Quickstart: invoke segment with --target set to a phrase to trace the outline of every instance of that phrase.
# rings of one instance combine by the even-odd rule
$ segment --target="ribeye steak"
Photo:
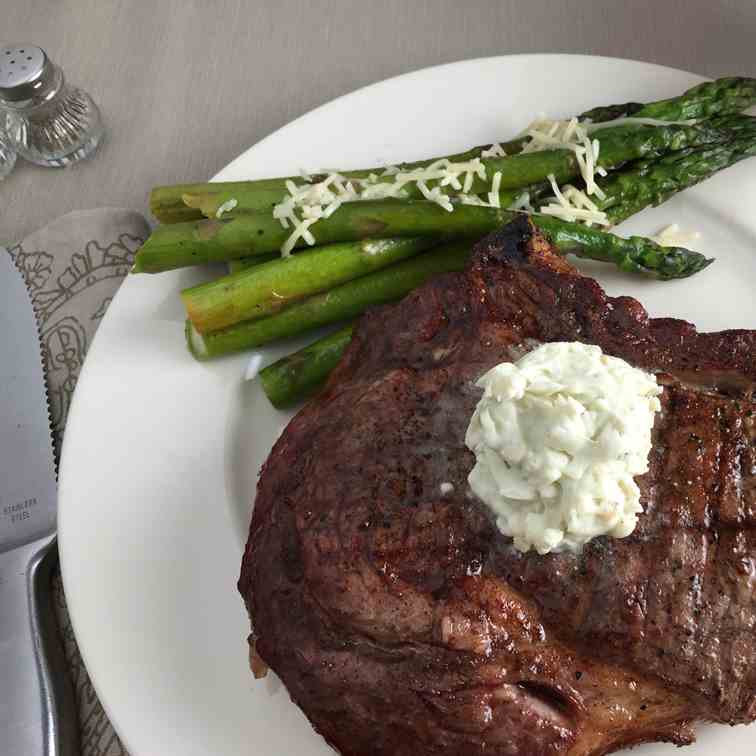
[[[679,319],[651,319],[634,298],[608,298],[594,280],[579,274],[523,218],[477,244],[466,272],[438,277],[396,304],[375,309],[361,319],[351,346],[323,392],[300,411],[276,443],[262,471],[239,586],[253,621],[253,657],[273,668],[318,731],[345,756],[602,755],[641,741],[693,742],[693,722],[745,723],[756,714],[756,330],[704,334]],[[473,383],[487,369],[547,341],[582,341],[656,374],[665,387],[654,429],[649,473],[639,478],[644,512],[630,538],[594,538],[580,554],[521,554],[497,531],[485,507],[470,494],[466,479],[475,461],[463,442],[466,428],[480,393]],[[453,493],[441,494],[443,482],[453,483]]]

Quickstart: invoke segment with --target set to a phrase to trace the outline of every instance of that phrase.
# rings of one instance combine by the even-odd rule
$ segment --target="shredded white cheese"
[[[581,124],[576,117],[568,120],[560,120],[540,119],[533,122],[524,133],[531,138],[523,148],[522,153],[528,153],[546,150],[563,149],[574,152],[579,169],[586,186],[586,193],[603,199],[605,195],[595,181],[600,145],[598,140],[590,138],[585,124]]]
[[[585,183],[587,196],[594,195],[603,200],[606,196],[595,180],[596,175],[603,177],[607,175],[606,169],[598,165],[600,142],[597,138],[590,139],[590,134],[598,130],[630,125],[664,126],[675,125],[691,125],[697,122],[693,119],[678,121],[665,121],[649,118],[638,118],[628,117],[595,124],[588,121],[581,122],[576,118],[565,120],[556,120],[542,117],[532,122],[521,135],[530,138],[523,148],[523,153],[557,149],[565,149],[574,151],[582,179]]]
[[[650,238],[654,241],[662,246],[680,246],[685,247],[693,242],[697,241],[701,235],[699,231],[686,231],[680,228],[679,224],[672,224],[665,227]]]
[[[323,181],[298,185],[292,179],[286,182],[288,195],[273,208],[273,215],[284,228],[292,228],[292,232],[281,249],[282,255],[288,256],[301,238],[309,245],[315,245],[315,238],[308,229],[322,217],[329,217],[344,201],[352,201],[359,197],[353,183],[338,173],[332,172]]]
[[[488,204],[493,207],[499,208],[501,207],[500,196],[500,186],[502,178],[501,170],[494,173],[491,184],[491,189],[488,194]]]
[[[606,227],[611,225],[605,212],[600,210],[594,202],[582,191],[571,185],[565,185],[560,189],[553,175],[548,176],[555,199],[549,203],[541,206],[538,212],[572,222],[582,222],[589,227],[595,224]]]
[[[273,215],[285,229],[292,229],[280,252],[287,257],[301,239],[311,246],[315,244],[315,238],[309,228],[321,218],[329,218],[344,202],[351,202],[408,197],[407,186],[413,183],[426,199],[437,204],[449,213],[453,211],[452,199],[462,199],[469,194],[475,178],[486,181],[486,167],[479,157],[468,161],[454,162],[442,158],[425,167],[403,172],[394,166],[387,167],[381,175],[371,174],[365,179],[349,179],[336,172],[330,172],[323,181],[298,185],[292,179],[286,182],[287,195],[273,208]],[[502,178],[499,172],[498,177],[494,176],[494,183],[497,188]],[[489,195],[489,202],[495,189],[492,183],[492,191]],[[392,177],[392,181],[386,181],[385,177]],[[429,186],[429,182],[434,182],[434,187]]]
[[[231,211],[238,205],[238,201],[234,198],[231,198],[223,203],[219,206],[216,212],[216,218],[220,219],[223,214]]]
[[[423,180],[418,180],[417,185],[423,196],[427,200],[438,203],[445,211],[453,212],[453,206],[448,196],[443,192],[439,186],[429,189],[425,181]],[[378,183],[376,186],[380,186]]]

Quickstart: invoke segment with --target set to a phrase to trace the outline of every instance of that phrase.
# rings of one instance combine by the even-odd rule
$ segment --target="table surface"
[[[22,164],[0,186],[0,242],[17,240],[68,210],[110,205],[146,211],[149,188],[155,184],[206,179],[260,138],[317,105],[366,84],[421,67],[473,57],[526,52],[577,52],[647,60],[713,76],[735,73],[756,76],[753,41],[756,30],[756,3],[752,0],[346,0],[131,0],[6,0],[2,4],[4,41],[38,43],[63,67],[70,81],[87,88],[101,107],[108,129],[107,139],[93,160],[67,169],[48,169]]]

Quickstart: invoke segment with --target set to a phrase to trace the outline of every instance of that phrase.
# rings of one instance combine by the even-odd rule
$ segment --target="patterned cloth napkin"
[[[132,265],[135,251],[149,234],[148,222],[137,212],[119,209],[72,212],[42,228],[8,250],[25,278],[38,316],[51,408],[57,455],[62,440],[71,399],[83,360],[96,330],[116,291]],[[59,572],[56,568],[52,583],[53,598],[64,648],[77,700],[82,756],[128,756],[105,714],[91,683],[75,640]]]

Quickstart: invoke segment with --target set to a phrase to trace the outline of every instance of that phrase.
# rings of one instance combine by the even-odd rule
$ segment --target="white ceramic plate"
[[[196,270],[129,278],[112,304],[87,357],[68,422],[60,481],[60,546],[67,597],[82,653],[102,702],[132,755],[233,756],[288,754],[311,756],[330,752],[273,676],[256,683],[247,669],[247,616],[235,588],[258,468],[290,415],[272,410],[255,381],[243,383],[245,356],[199,365],[184,350],[179,289],[199,279]],[[289,174],[301,168],[354,167],[442,154],[513,135],[538,114],[571,115],[597,104],[668,97],[701,80],[695,75],[643,63],[595,57],[535,55],[474,60],[416,72],[349,94],[298,119],[243,154],[215,178],[227,180]],[[634,295],[655,315],[672,315],[695,321],[702,330],[756,326],[756,213],[756,165],[744,163],[623,225],[620,232],[653,233],[671,221],[703,233],[697,248],[718,260],[702,275],[682,282],[658,283],[616,273],[599,263],[589,267],[610,292]],[[756,746],[756,729],[707,727],[688,754],[752,755]],[[672,754],[672,746],[654,744],[633,753]]]

